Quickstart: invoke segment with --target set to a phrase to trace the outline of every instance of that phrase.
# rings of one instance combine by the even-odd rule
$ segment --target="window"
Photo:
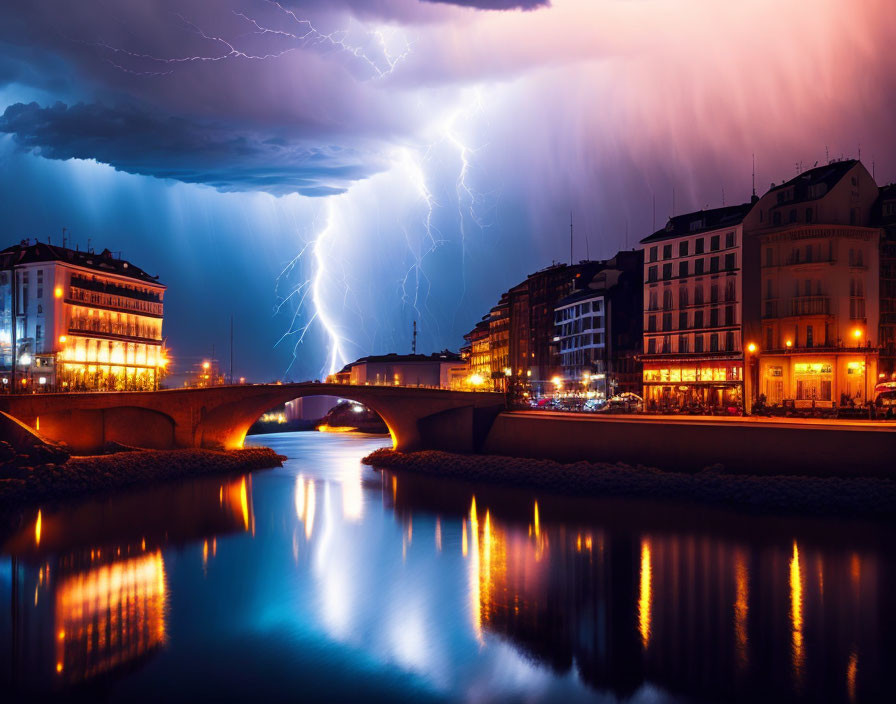
[[[702,254],[704,251],[704,238],[698,238],[695,242],[695,254]]]
[[[650,338],[648,341],[648,354],[655,354],[656,352],[656,342],[655,338]]]
[[[775,349],[774,340],[774,332],[772,327],[766,327],[766,341],[765,346],[767,350]]]
[[[42,304],[38,304],[37,307],[37,312],[38,314],[42,314],[43,312]]]
[[[696,259],[695,262],[695,272],[694,270],[695,275],[700,275],[704,273],[704,259]]]
[[[657,266],[650,266],[648,270],[648,281],[657,281],[658,268]]]
[[[734,333],[731,331],[727,331],[725,337],[725,351],[734,351]]]
[[[668,312],[663,314],[663,320],[662,318],[663,328],[664,331],[668,331],[672,329],[672,312]]]
[[[726,248],[730,248],[735,246],[735,233],[734,231],[726,233]]]
[[[805,221],[810,224],[813,220],[813,209],[811,208],[806,208],[805,213]]]
[[[663,265],[663,280],[667,280],[672,278],[672,263],[667,263]]]
[[[719,309],[714,307],[710,311],[710,327],[718,327],[719,323]]]
[[[733,277],[729,277],[726,281],[725,286],[725,301],[736,301],[736,282]],[[770,280],[767,281],[770,283]]]
[[[42,325],[38,324],[35,328],[35,337],[39,340],[43,337],[42,332]]]
[[[702,353],[704,349],[704,344],[703,335],[696,335],[695,338],[694,353]]]
[[[710,258],[710,272],[719,272],[719,256],[715,256]]]
[[[731,326],[735,324],[735,308],[733,305],[725,306],[725,326]]]
[[[710,347],[709,352],[719,352],[719,341],[717,332],[710,334]]]
[[[671,336],[665,335],[662,341],[662,351],[665,355],[671,352]]]
[[[730,271],[736,269],[736,257],[735,253],[730,253],[725,255],[725,269]]]
[[[773,224],[776,225],[780,225],[781,223],[781,216],[780,212],[777,211],[773,213]]]
[[[649,301],[648,310],[658,310],[658,297],[656,289],[649,290]]]
[[[39,286],[36,290],[36,297],[40,299],[43,298],[43,288]]]
[[[702,305],[704,301],[703,288],[702,284],[698,284],[695,290],[695,294],[694,301],[695,305]]]
[[[790,223],[794,223],[797,222],[797,210],[794,208],[789,211],[789,218],[788,218]]]
[[[657,320],[655,315],[650,315],[648,318],[648,332],[655,332],[657,328],[656,329],[656,324]]]
[[[813,341],[814,333],[812,325],[807,325],[806,330],[806,347],[813,347]]]
[[[718,283],[714,281],[711,285],[710,290],[710,302],[715,303],[719,301],[719,288]]]
[[[689,229],[691,232],[695,232],[699,230],[704,228],[704,220],[702,219],[691,221],[689,225]]]
[[[688,241],[684,240],[679,243],[679,256],[684,257],[688,255]]]
[[[673,295],[671,287],[666,287],[663,292],[663,310],[671,310],[673,307]]]
[[[718,251],[720,248],[720,235],[715,235],[711,237],[710,244],[710,251]]]
[[[667,244],[663,246],[663,260],[672,258],[672,244]]]
[[[687,329],[688,325],[687,324],[688,314],[684,311],[679,312],[678,325],[678,329]]]
[[[658,246],[652,246],[649,251],[649,262],[653,262],[657,261],[658,255]]]
[[[704,328],[704,310],[697,310],[694,314],[694,328]]]
[[[684,308],[688,306],[688,290],[686,286],[679,286],[679,307]]]
[[[678,353],[687,353],[689,348],[688,341],[689,339],[687,335],[680,335],[678,339]]]
[[[773,249],[770,247],[765,247],[765,254],[766,266],[773,266]]]
[[[679,263],[679,274],[678,272],[679,277],[688,277],[688,261],[684,260]]]

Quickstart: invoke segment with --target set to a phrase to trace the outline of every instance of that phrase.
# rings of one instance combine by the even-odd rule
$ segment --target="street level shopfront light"
[[[471,385],[476,386],[481,386],[484,382],[484,378],[478,374],[474,374],[469,377],[469,381]]]
[[[59,343],[62,344],[66,343],[67,339],[67,336],[65,335],[60,335],[59,338]]]

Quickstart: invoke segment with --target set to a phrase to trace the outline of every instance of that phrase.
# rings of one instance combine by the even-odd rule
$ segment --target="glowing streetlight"
[[[65,335],[60,335],[58,339],[60,344],[64,344],[67,340],[67,336]]]
[[[57,298],[62,298],[63,294],[63,290],[61,286],[56,286],[54,290],[54,297]]]
[[[747,351],[752,354],[756,352],[757,347],[755,343],[751,342],[747,344]]]
[[[554,386],[558,389],[562,388],[563,383],[562,379],[558,376],[554,376],[551,380]]]
[[[793,344],[792,340],[788,339],[787,341],[786,339],[785,345],[787,348],[791,348],[793,345]]]
[[[476,386],[481,386],[484,382],[484,378],[478,374],[474,374],[469,377],[469,381],[471,385]]]
[[[503,372],[505,376],[510,377],[512,374],[512,369],[508,367],[504,368]]]

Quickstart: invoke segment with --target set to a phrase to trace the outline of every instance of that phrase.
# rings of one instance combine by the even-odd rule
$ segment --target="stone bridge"
[[[250,426],[266,412],[290,400],[308,396],[332,396],[359,402],[378,413],[389,428],[394,447],[401,450],[438,449],[457,451],[474,451],[480,448],[496,415],[505,408],[505,395],[491,392],[469,392],[410,387],[362,386],[310,383],[235,385],[196,389],[179,389],[150,392],[116,392],[12,395],[0,396],[0,409],[37,430],[47,438],[66,442],[77,454],[95,452],[111,441],[142,447],[162,449],[181,447],[240,448]]]

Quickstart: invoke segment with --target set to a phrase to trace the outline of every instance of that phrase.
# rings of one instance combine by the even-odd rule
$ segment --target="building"
[[[873,211],[872,225],[881,228],[880,237],[880,306],[879,335],[880,353],[878,377],[880,381],[896,381],[896,184],[891,184],[880,188],[878,200]]]
[[[492,386],[492,363],[490,337],[490,316],[486,315],[465,337],[470,347],[470,354],[468,368],[468,382],[475,386]]]
[[[510,345],[509,341],[510,327],[510,314],[509,297],[504,293],[497,305],[490,310],[488,318],[489,326],[489,347],[492,387],[494,391],[507,392],[507,377],[506,370],[510,369]]]
[[[416,386],[430,388],[451,388],[452,371],[458,369],[466,369],[466,363],[459,354],[445,351],[428,355],[419,354],[399,355],[395,353],[363,357],[347,365],[338,373],[328,378],[328,382],[364,385]]]
[[[100,253],[78,251],[45,243],[24,241],[0,252],[0,378],[4,391],[14,386],[27,390],[144,390],[156,388],[167,364],[162,335],[164,286],[153,276],[106,250]]]
[[[583,392],[588,397],[605,399],[623,391],[641,394],[641,382],[637,359],[641,346],[642,251],[619,252],[615,257],[605,262],[602,269],[555,306],[555,329],[554,342],[559,350],[561,369],[559,388],[569,391]]]
[[[755,282],[744,273],[755,269],[758,258],[756,241],[745,235],[745,221],[754,206],[753,202],[670,217],[665,227],[642,240],[644,281],[643,298],[643,382],[646,408],[655,410],[698,409],[720,412],[739,412],[744,407],[744,344],[757,333],[758,304]]]
[[[880,229],[870,226],[873,207],[878,198],[878,187],[862,163],[850,159],[814,168],[768,191],[758,202],[755,229],[761,245],[762,335],[756,342],[759,347],[758,386],[770,405],[785,404],[798,407],[829,408],[866,404],[878,377],[878,361],[880,254]]]

